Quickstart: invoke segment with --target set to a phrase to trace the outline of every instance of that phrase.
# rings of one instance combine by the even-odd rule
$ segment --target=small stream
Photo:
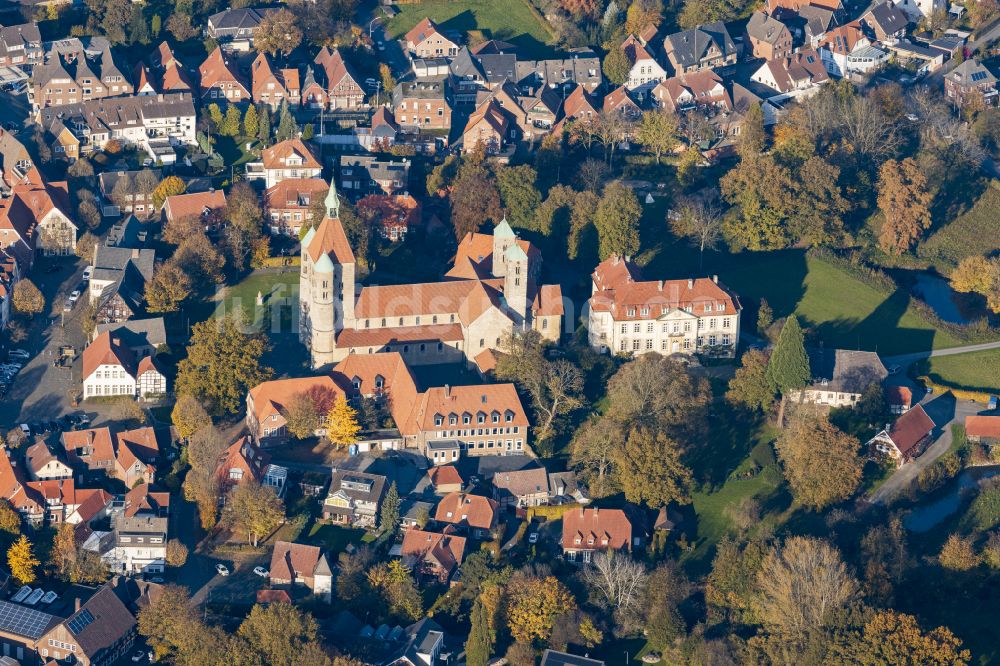
[[[947,279],[929,272],[917,272],[913,277],[915,281],[914,290],[921,300],[927,303],[943,321],[959,324],[968,324],[971,320],[963,315],[954,297],[954,292]]]
[[[903,525],[912,532],[918,533],[927,532],[958,511],[966,494],[980,487],[985,481],[996,476],[1000,475],[1000,466],[984,466],[970,468],[962,471],[956,478],[951,480],[946,487],[946,494],[942,495],[935,494],[935,499],[918,504],[912,511],[903,518]]]

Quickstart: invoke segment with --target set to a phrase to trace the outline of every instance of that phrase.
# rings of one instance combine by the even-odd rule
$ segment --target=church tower
[[[509,308],[520,316],[519,324],[526,319],[528,310],[528,301],[529,263],[527,254],[518,244],[514,243],[505,250],[503,264],[505,269],[504,280],[504,296]],[[496,262],[496,255],[493,260]]]
[[[326,215],[318,227],[310,230],[302,240],[302,249],[300,279],[300,340],[310,348],[313,368],[336,362],[342,358],[336,347],[336,334],[346,327],[354,327],[355,271],[355,259],[339,217],[340,203],[333,181],[325,201]]]
[[[504,278],[506,274],[506,253],[509,248],[516,244],[516,235],[504,217],[495,227],[493,233],[492,271],[495,278]]]

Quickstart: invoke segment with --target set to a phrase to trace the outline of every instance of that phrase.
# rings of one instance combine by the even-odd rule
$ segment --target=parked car
[[[166,580],[162,577],[160,577],[156,576],[158,577],[153,577],[149,579],[151,583],[161,584],[165,584]]]
[[[32,431],[28,424],[23,423],[19,425],[20,429],[26,437],[31,437]]]
[[[253,573],[258,576],[263,577],[268,577],[270,572],[261,566],[258,566],[253,569]]]
[[[82,275],[82,280],[87,283],[91,278],[93,271],[93,266],[88,265],[85,268]]]
[[[81,290],[77,289],[72,292],[69,297],[69,301],[74,305],[79,299],[81,295]]]
[[[224,576],[228,576],[230,572],[228,568],[222,563],[217,563],[215,569],[219,575]]]
[[[66,312],[71,312],[75,303],[76,302],[67,298],[64,305],[63,311]]]
[[[528,537],[528,543],[531,544],[535,544],[538,542],[539,538],[539,533],[537,532],[532,532]]]

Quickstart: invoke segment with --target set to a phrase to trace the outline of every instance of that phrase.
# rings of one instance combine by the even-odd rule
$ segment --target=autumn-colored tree
[[[706,419],[704,412],[711,400],[711,392],[706,379],[693,377],[685,367],[675,359],[654,354],[646,354],[620,367],[608,382],[606,415],[623,424],[627,431],[636,428],[647,428],[662,432],[682,442],[688,441],[691,433],[700,432],[700,423]]]
[[[790,234],[805,244],[815,246],[837,244],[842,240],[844,233],[842,217],[850,207],[849,202],[842,195],[838,180],[840,176],[840,169],[830,164],[820,157],[814,156],[807,159],[798,170],[790,190],[793,201],[788,220]]]
[[[73,252],[79,257],[88,261],[92,260],[95,248],[99,240],[94,234],[89,231],[85,231],[83,235],[78,239]]]
[[[388,563],[378,563],[369,569],[366,577],[369,585],[378,592],[388,606],[391,614],[401,620],[412,621],[420,617],[423,613],[423,607],[422,600],[413,580],[411,569],[398,560],[394,560]]]
[[[22,315],[32,316],[41,314],[45,308],[45,300],[43,294],[31,280],[27,278],[23,278],[15,284],[13,291],[13,305],[15,310]]]
[[[602,67],[605,77],[613,84],[617,87],[625,83],[628,79],[632,64],[624,50],[619,46],[615,46],[609,50],[602,63]]]
[[[338,395],[326,417],[324,424],[327,439],[335,445],[346,446],[355,442],[361,429],[358,421],[357,412],[346,400],[343,395]]]
[[[795,536],[785,540],[784,544],[773,547],[763,561],[757,576],[760,612],[764,623],[778,631],[796,633],[827,626],[833,614],[856,596],[858,586],[842,561],[839,551],[821,539]]]
[[[243,405],[247,391],[268,378],[272,371],[259,363],[267,344],[261,335],[244,332],[241,317],[231,315],[218,319],[212,319],[194,324],[187,357],[178,364],[176,391],[178,395],[191,395],[209,407],[209,412],[217,414],[234,413]]]
[[[330,391],[330,398],[325,401],[325,406],[318,404],[315,393],[306,391],[296,394],[289,401],[286,408],[286,430],[294,437],[301,440],[315,435],[316,431],[322,427],[325,415],[329,412],[333,404],[334,394]]]
[[[560,0],[560,4],[562,8],[578,19],[594,19],[601,13],[601,3],[597,0]]]
[[[197,399],[189,395],[180,395],[177,400],[171,412],[171,420],[180,439],[185,440],[189,438],[198,431],[212,425],[211,417]]]
[[[180,541],[176,539],[170,539],[166,545],[166,554],[165,558],[168,566],[175,567],[182,567],[186,563],[189,552],[189,548]]]
[[[625,30],[628,33],[640,34],[649,24],[656,25],[660,24],[663,7],[661,0],[635,0],[630,4],[626,13]]]
[[[496,184],[487,168],[473,158],[467,158],[460,168],[450,193],[451,216],[456,238],[460,241],[469,233],[477,232],[482,224],[499,222],[502,217],[500,195]]]
[[[763,112],[759,103],[754,102],[747,108],[741,128],[737,143],[737,150],[741,157],[745,159],[755,157],[762,153],[765,147],[766,135],[764,127],[764,119]]]
[[[642,213],[642,208],[634,192],[623,183],[615,182],[606,186],[597,208],[594,220],[599,238],[599,253],[602,260],[614,254],[622,256],[634,256],[640,249],[639,224]]]
[[[863,462],[860,456],[860,443],[856,438],[841,431],[823,414],[813,415],[802,413],[793,418],[776,443],[777,452],[783,464],[784,473],[796,501],[808,507],[819,510],[851,497],[861,480]]]
[[[184,180],[176,176],[171,175],[164,178],[154,190],[152,194],[154,207],[157,209],[161,208],[168,197],[183,194],[186,190],[186,184]]]
[[[714,612],[729,618],[732,622],[742,624],[761,624],[760,611],[757,592],[757,579],[760,574],[768,549],[758,541],[751,541],[741,545],[728,537],[724,537],[717,546],[711,569],[705,584],[705,598],[708,605]]]
[[[740,405],[752,410],[765,411],[770,409],[774,402],[775,393],[772,385],[767,378],[768,352],[756,349],[748,349],[741,358],[741,365],[735,372],[729,383],[725,399],[731,404]]]
[[[0,500],[0,532],[5,532],[12,535],[17,536],[21,534],[21,518],[19,513],[13,509],[10,503],[5,500]]]
[[[279,53],[286,57],[302,43],[303,33],[298,24],[295,14],[287,9],[281,9],[276,11],[267,13],[260,22],[254,38],[254,47],[258,52],[267,53],[273,57]]]
[[[971,652],[962,648],[962,642],[947,627],[938,627],[928,632],[922,630],[914,616],[888,610],[878,612],[867,621],[861,631],[852,634],[841,654],[831,655],[837,663],[849,663],[861,666],[962,666],[970,662]]]
[[[145,295],[147,306],[150,312],[156,313],[177,312],[184,301],[190,296],[192,288],[192,281],[188,274],[174,260],[168,260],[157,269],[151,281],[147,286]]]
[[[994,312],[1000,313],[1000,258],[989,258],[978,255],[970,255],[962,259],[950,277],[950,281],[953,289],[959,292],[980,294],[986,298],[988,307]]]
[[[677,134],[680,123],[679,118],[673,113],[666,109],[659,109],[645,112],[635,130],[635,140],[646,149],[654,152],[658,164],[663,153],[671,153],[678,144]]]
[[[659,508],[674,502],[685,504],[690,503],[691,471],[680,461],[680,446],[662,433],[657,433],[644,429],[635,429],[630,432],[624,447],[619,448],[615,466],[619,486],[623,489],[627,501],[636,504],[644,503],[651,508]]]
[[[585,422],[574,434],[571,446],[571,463],[586,481],[591,493],[596,497],[604,497],[620,490],[617,485],[619,475],[614,474],[615,460],[625,436],[624,430],[619,422],[614,419],[595,416]]]
[[[255,605],[248,616],[241,624],[237,633],[254,647],[263,658],[265,663],[275,666],[295,666],[306,662],[301,661],[301,653],[306,644],[317,642],[318,626],[314,618],[306,611],[295,605],[278,603],[265,606]]]
[[[42,563],[34,556],[32,544],[23,533],[19,539],[12,544],[7,552],[7,563],[13,577],[23,584],[31,584],[36,578],[36,568]]]
[[[186,588],[171,584],[164,586],[161,592],[150,604],[143,607],[137,615],[138,632],[144,637],[156,654],[158,660],[163,660],[169,655],[187,652],[202,636],[203,627],[190,602],[190,596]]]
[[[967,571],[979,565],[981,559],[975,552],[971,540],[952,533],[945,543],[939,555],[938,560],[942,567],[957,571]]]
[[[927,179],[919,165],[910,157],[901,161],[887,160],[879,170],[878,195],[878,206],[885,218],[879,235],[879,245],[887,253],[898,255],[911,249],[924,231],[931,226],[931,218],[929,207],[934,195],[928,190]]]
[[[253,104],[249,104],[243,117],[243,136],[250,137],[257,137],[260,128],[259,117],[256,106]]]
[[[548,639],[556,617],[576,608],[575,600],[563,583],[553,576],[541,577],[525,577],[513,579],[509,585],[504,613],[510,633],[517,642],[529,643],[534,640],[544,641]]]
[[[728,216],[725,227],[727,238],[731,245],[756,251],[778,249],[788,246],[790,236],[787,222],[791,201],[792,178],[787,169],[777,163],[771,155],[761,155],[742,159],[736,168],[729,171],[719,182],[723,197],[736,207],[735,213]]]
[[[285,513],[283,502],[270,487],[263,486],[251,479],[243,479],[230,493],[226,506],[232,520],[248,534],[248,541],[256,547],[260,538],[268,535],[282,523]]]

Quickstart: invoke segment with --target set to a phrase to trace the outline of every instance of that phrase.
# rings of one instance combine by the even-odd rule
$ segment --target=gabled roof
[[[828,31],[820,41],[819,46],[839,55],[849,55],[854,51],[859,41],[866,39],[858,21],[854,21]]]
[[[746,32],[751,38],[761,42],[772,44],[776,43],[784,34],[790,36],[789,31],[785,24],[771,16],[761,11],[756,11],[751,16],[746,27]]]
[[[168,220],[175,220],[190,216],[202,217],[207,216],[224,216],[227,206],[225,192],[220,189],[205,192],[189,193],[169,196],[165,199],[164,206]]]
[[[82,379],[87,379],[102,365],[119,366],[135,379],[136,373],[136,364],[134,356],[130,349],[124,346],[120,338],[106,332],[101,334],[83,351],[83,364]]]
[[[447,485],[457,485],[461,486],[464,482],[456,467],[449,465],[441,465],[432,467],[427,471],[427,475],[432,485],[436,487]]]
[[[434,569],[438,569],[450,575],[462,561],[466,545],[466,538],[457,535],[435,533],[417,529],[410,529],[404,535],[400,555],[411,566],[422,564],[428,565]]]
[[[252,388],[249,392],[257,422],[263,424],[265,417],[275,414],[286,414],[291,403],[299,394],[318,392],[328,392],[331,398],[337,395],[343,395],[343,390],[339,388],[330,376],[318,376],[314,377],[287,378],[263,382]]]
[[[899,417],[892,425],[888,433],[889,437],[905,459],[935,427],[935,423],[927,414],[922,405],[918,404]]]
[[[985,84],[996,84],[997,78],[991,71],[975,58],[971,58],[964,61],[957,67],[948,74],[946,78],[962,86],[977,86]]]
[[[563,515],[562,546],[567,550],[584,550],[625,549],[631,546],[633,527],[625,512],[619,509],[586,509],[582,508],[569,511]]]
[[[564,114],[566,118],[580,118],[592,116],[597,114],[597,109],[593,100],[582,84],[578,84],[576,88],[570,94],[563,103]]]
[[[415,45],[419,45],[431,37],[437,34],[441,34],[436,24],[429,18],[424,18],[412,29],[405,35],[405,41]]]
[[[199,67],[201,89],[206,90],[222,82],[234,82],[239,85],[244,93],[249,93],[249,89],[236,68],[235,63],[231,64],[226,58],[219,46],[214,50]]]
[[[65,451],[73,453],[77,456],[93,462],[101,461],[109,463],[115,459],[115,452],[111,433],[109,427],[104,427],[75,431],[64,431],[61,438]],[[88,454],[81,453],[84,448],[90,450]]]
[[[516,471],[498,472],[493,477],[492,482],[495,488],[506,491],[515,497],[522,497],[542,493],[548,493],[548,474],[545,468],[540,466]]]
[[[254,480],[260,483],[270,459],[270,455],[255,446],[248,436],[239,437],[220,457],[216,470],[216,477],[221,481],[225,481],[230,478],[230,470],[234,469],[241,470],[244,474],[243,479],[249,475]]]
[[[109,586],[103,586],[98,592],[83,604],[80,610],[65,620],[63,624],[69,633],[76,641],[83,653],[92,659],[103,653],[110,654],[113,647],[129,633],[133,630],[137,623],[133,615]]]
[[[873,352],[822,348],[809,349],[810,372],[814,383],[813,388],[823,391],[855,393],[862,394],[869,385],[881,383],[889,374],[877,354]]]
[[[321,562],[328,575],[330,573],[328,564],[319,547],[315,546],[284,541],[277,541],[274,546],[270,567],[270,575],[272,579],[295,581],[303,576],[312,577],[317,573],[322,574]]]
[[[886,2],[873,7],[860,19],[875,28],[878,37],[890,36],[905,29],[909,22],[908,16],[892,2]]]
[[[339,218],[325,217],[315,231],[314,235],[307,244],[306,249],[310,257],[314,262],[318,262],[323,256],[332,257],[341,265],[352,264],[356,261],[342,224]]]
[[[655,60],[639,39],[634,34],[629,34],[622,43],[620,47],[624,52],[632,65],[641,60]]]
[[[444,496],[436,508],[435,520],[439,522],[457,525],[466,525],[477,529],[490,530],[495,526],[497,517],[498,503],[490,498],[459,492],[454,492]]]
[[[966,417],[965,424],[966,435],[970,436],[994,439],[1000,439],[1000,416],[990,415],[971,415]]]
[[[888,386],[885,390],[887,402],[891,405],[900,406],[904,407],[908,409],[912,403],[912,391],[908,387],[902,386]]]
[[[736,48],[723,22],[714,22],[669,35],[665,38],[664,47],[669,56],[682,67],[688,67],[698,64],[705,56],[713,45],[724,55],[735,54]]]
[[[820,57],[816,51],[811,49],[802,50],[784,58],[779,58],[767,61],[761,68],[769,68],[778,92],[785,93],[805,85],[817,85],[828,81],[829,77]]]
[[[302,164],[295,168],[306,169],[321,169],[322,165],[308,146],[299,138],[293,138],[278,143],[266,149],[262,152],[261,160],[265,169],[286,169],[285,162],[289,157],[297,156],[302,159]]]
[[[164,515],[169,512],[170,500],[170,492],[162,491],[152,491],[150,484],[140,484],[129,491],[125,496],[124,512],[126,517],[130,517],[140,514],[150,514],[158,516]]]
[[[639,111],[639,107],[632,98],[630,92],[627,87],[623,85],[608,94],[603,101],[603,111],[612,111],[617,110],[622,112],[631,107],[634,111]]]

